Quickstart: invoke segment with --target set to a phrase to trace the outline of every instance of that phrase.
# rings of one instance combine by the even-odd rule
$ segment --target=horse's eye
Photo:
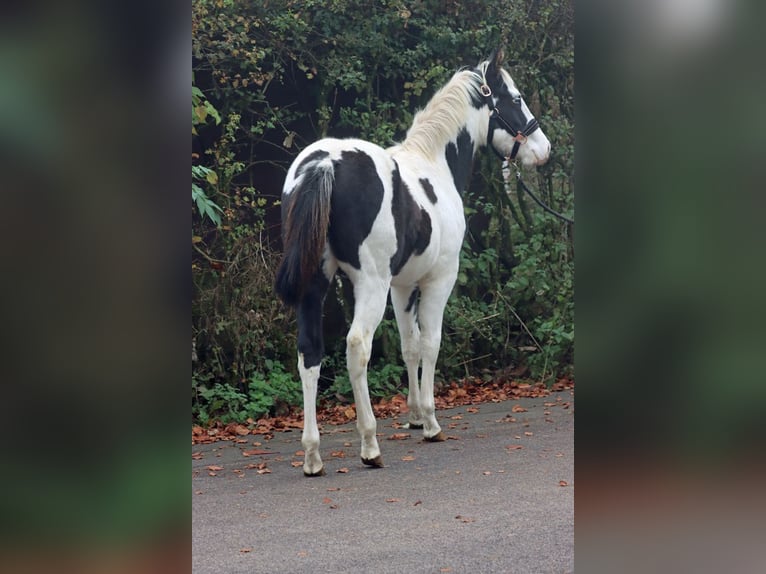
[[[516,95],[514,96],[513,97],[513,103],[516,105],[520,105],[521,103],[521,95]]]

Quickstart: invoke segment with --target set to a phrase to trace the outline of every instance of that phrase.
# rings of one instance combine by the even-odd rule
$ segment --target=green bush
[[[278,410],[281,404],[300,404],[300,387],[297,381],[294,313],[277,302],[272,286],[279,255],[279,186],[293,158],[306,145],[325,135],[361,137],[385,146],[403,138],[414,114],[460,65],[474,64],[505,41],[512,73],[553,146],[552,160],[535,172],[525,173],[525,179],[553,209],[572,215],[574,203],[574,131],[573,8],[568,1],[498,3],[470,2],[371,3],[358,0],[244,2],[193,0],[193,141],[194,147],[192,233],[194,295],[192,305],[193,340],[196,351],[192,382],[194,417],[203,422],[211,417],[232,420]],[[531,378],[546,381],[572,374],[574,331],[573,229],[543,213],[512,185],[506,186],[497,161],[491,154],[481,154],[464,203],[469,229],[461,255],[461,272],[445,313],[439,376],[445,380],[511,366],[527,369]],[[339,297],[340,304],[326,305],[327,349],[320,385],[324,398],[352,397],[345,367],[345,329],[353,306],[346,280],[330,291],[327,300]],[[376,335],[369,378],[371,396],[386,396],[403,390],[406,377],[393,316],[389,309]]]

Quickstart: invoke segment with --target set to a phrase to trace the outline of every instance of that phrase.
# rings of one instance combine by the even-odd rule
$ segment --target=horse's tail
[[[334,166],[331,160],[325,157],[300,166],[297,177],[299,181],[289,193],[282,195],[282,221],[283,257],[276,274],[275,291],[287,305],[296,306],[301,300],[305,290],[318,270],[321,263],[326,243],[330,217],[330,203],[334,179]]]

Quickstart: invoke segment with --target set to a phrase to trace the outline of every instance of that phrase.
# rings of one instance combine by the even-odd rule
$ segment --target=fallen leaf
[[[257,474],[261,475],[262,474],[269,474],[273,472],[271,470],[267,468],[262,468],[264,469],[257,470]]]
[[[218,471],[223,470],[223,467],[222,466],[214,465],[207,465],[209,466],[205,467],[207,470],[214,471]]]
[[[346,467],[342,467],[335,472],[340,473],[348,473],[349,471],[350,470]]]
[[[517,404],[512,407],[512,412],[515,413],[527,412],[527,409]]]
[[[566,487],[564,486],[568,486],[568,482],[564,480],[560,480],[559,482],[559,486]]]
[[[344,451],[335,451],[331,452],[331,457],[340,458],[345,458],[346,456],[346,452]]]
[[[533,433],[528,431],[525,431],[524,434],[526,436],[533,436]]]
[[[466,410],[467,412],[472,413],[477,413],[479,412],[479,408],[475,407],[468,407]]]
[[[298,457],[302,457],[305,456],[305,451],[301,450],[299,450],[295,452],[294,456]]]
[[[411,437],[411,433],[395,433],[388,437],[388,440],[403,440]]]
[[[413,504],[413,506],[417,506],[423,503],[421,502],[423,501],[419,500],[417,501]]]
[[[411,455],[407,455],[403,457],[400,459],[403,461],[411,461],[415,460],[415,457]]]
[[[475,522],[475,519],[461,516],[462,515],[458,515],[454,517],[464,523],[470,523]]]
[[[509,450],[519,450],[525,448],[521,445],[517,445],[516,444],[512,445],[507,445],[505,448]]]
[[[263,455],[272,454],[274,453],[269,451],[258,449],[250,449],[252,450],[248,450],[242,451],[242,455],[246,457],[258,455]]]
[[[483,473],[481,474],[486,475],[491,475],[491,471],[483,471]]]
[[[254,549],[250,548],[243,548],[238,552],[243,553],[248,553],[252,551]]]
[[[301,467],[303,464],[303,462],[301,461],[295,461],[291,462],[291,464],[292,467]]]
[[[324,497],[322,502],[325,504],[329,504],[332,503],[332,499],[328,497]]]
[[[192,455],[192,459],[195,460],[199,460],[203,458],[203,453],[201,452],[194,452]]]
[[[398,502],[402,499],[396,498],[389,498],[385,500],[387,501],[385,502],[391,503]]]
[[[217,476],[217,473],[212,471],[208,473],[210,477],[211,476]]]

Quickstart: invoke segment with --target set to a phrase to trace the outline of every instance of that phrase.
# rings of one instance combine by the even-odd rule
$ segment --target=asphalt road
[[[424,443],[418,430],[395,428],[395,422],[405,423],[407,418],[378,420],[379,439],[385,468],[366,468],[359,459],[359,438],[353,425],[323,426],[320,450],[327,475],[308,479],[294,462],[302,462],[300,431],[277,433],[271,441],[250,434],[244,444],[221,442],[191,448],[200,458],[192,460],[193,573],[261,573],[485,573],[541,574],[574,572],[574,391],[563,391],[544,398],[517,400],[437,411],[437,417],[449,440],[439,443]],[[270,451],[245,457],[242,451]],[[511,412],[514,406],[526,408],[526,412]],[[410,433],[408,439],[388,437]]]

